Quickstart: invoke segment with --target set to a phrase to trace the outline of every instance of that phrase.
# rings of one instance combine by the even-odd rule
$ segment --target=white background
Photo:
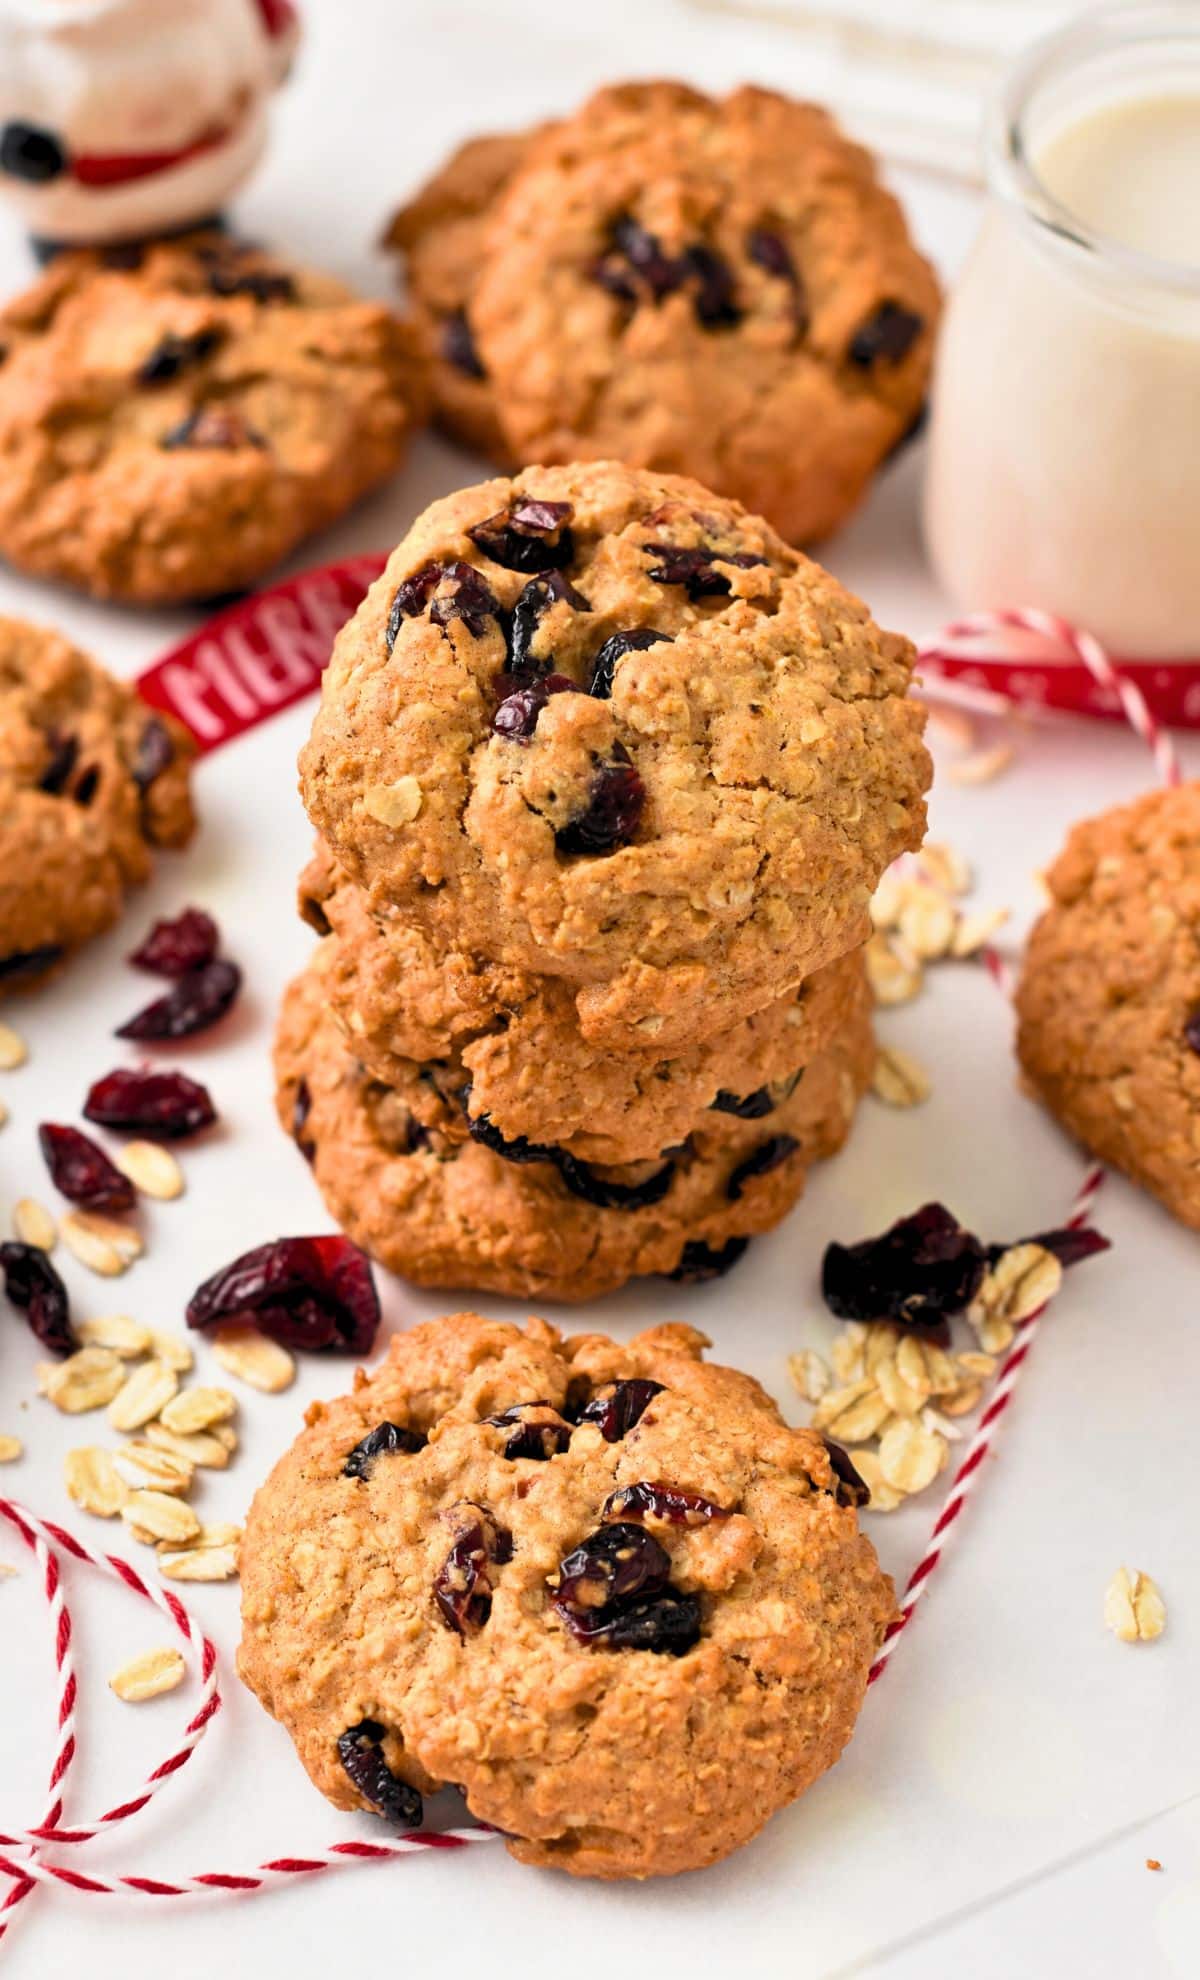
[[[705,1875],[641,1887],[598,1887],[517,1867],[499,1847],[332,1873],[275,1895],[151,1905],[38,1892],[3,1947],[14,1980],[62,1973],[257,1976],[379,1973],[602,1976],[723,1970],[810,1980],[847,1976],[1174,1980],[1200,1972],[1200,1586],[1195,1538],[1195,1240],[1121,1183],[1109,1181],[1097,1216],[1116,1248],[1078,1271],[1047,1322],[990,1471],[922,1612],[866,1706],[855,1742],[837,1771],[737,1857]],[[150,916],[195,899],[216,912],[249,985],[235,1018],[186,1057],[214,1089],[224,1126],[186,1159],[188,1196],[147,1214],[148,1256],[111,1287],[65,1265],[79,1313],[124,1310],[175,1327],[193,1286],[241,1249],[283,1232],[327,1227],[305,1167],[274,1127],[267,1052],[274,1004],[309,947],[291,900],[310,835],[294,792],[294,757],[309,717],[302,706],[203,764],[197,781],[204,828],[186,859],[170,861],[121,929],[83,954],[60,984],[16,1010],[32,1061],[1,1084],[13,1116],[0,1141],[0,1219],[27,1189],[49,1197],[34,1147],[39,1118],[76,1119],[86,1084],[122,1056],[110,1032],[146,995],[121,958]],[[719,88],[750,78],[802,91],[820,86],[788,35],[667,4],[399,4],[399,0],[308,0],[308,42],[265,169],[237,209],[246,230],[387,294],[388,274],[371,249],[390,208],[459,136],[561,110],[592,84],[620,74],[679,73]],[[624,1331],[682,1313],[712,1333],[717,1355],[749,1367],[799,1416],[784,1357],[833,1335],[815,1290],[822,1245],[863,1235],[934,1195],[988,1237],[1014,1237],[1062,1216],[1082,1173],[1078,1156],[1015,1088],[1006,1009],[979,969],[953,965],[881,1031],[918,1052],[934,1074],[935,1096],[920,1113],[892,1114],[868,1101],[850,1150],[815,1180],[799,1212],[725,1283],[688,1293],[653,1282],[596,1305],[581,1323]],[[265,1856],[318,1847],[373,1826],[335,1813],[311,1790],[286,1741],[232,1677],[238,1593],[234,1585],[182,1591],[222,1646],[227,1706],[197,1757],[151,1812],[85,1853],[99,1873],[245,1870]],[[1008,903],[1022,923],[1037,905],[1033,880],[1072,819],[1144,786],[1149,760],[1123,731],[1069,723],[1019,731],[1016,767],[984,790],[937,789],[933,826],[976,860],[980,904]],[[81,1817],[130,1792],[182,1726],[193,1689],[135,1710],[113,1701],[103,1680],[119,1661],[169,1635],[147,1608],[72,1571],[86,1738],[69,1813]],[[0,1824],[32,1822],[44,1802],[53,1695],[44,1613],[20,1543],[0,1532],[0,1556],[23,1570],[0,1587]],[[923,569],[916,519],[919,454],[901,463],[826,557],[885,621],[920,636],[945,615]],[[29,1452],[1,1487],[121,1548],[122,1536],[72,1509],[60,1481],[63,1452],[97,1435],[97,1419],[63,1419],[33,1395],[34,1345],[12,1315],[0,1316],[0,1430],[22,1434]],[[343,1388],[347,1364],[311,1359],[286,1397],[247,1399],[237,1462],[203,1484],[204,1517],[237,1519],[310,1398]],[[119,614],[3,575],[0,607],[59,622],[121,671],[141,667],[192,620]],[[428,438],[394,485],[301,559],[391,546],[426,500],[472,477],[477,464]],[[1122,1647],[1101,1628],[1102,1591],[1120,1560],[1156,1574],[1170,1607],[1169,1633],[1155,1646]],[[902,186],[925,244],[952,269],[975,223],[971,197],[913,176]],[[898,1579],[917,1558],[937,1505],[932,1495],[870,1529]],[[384,1301],[392,1326],[454,1305],[387,1282]],[[23,242],[0,234],[0,288],[27,279]]]

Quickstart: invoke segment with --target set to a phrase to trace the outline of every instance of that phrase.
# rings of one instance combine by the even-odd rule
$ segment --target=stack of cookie
[[[419,1282],[582,1300],[646,1272],[701,1278],[725,1269],[799,1198],[810,1165],[842,1145],[874,1056],[861,952],[870,895],[884,866],[921,838],[929,765],[909,684],[912,649],[760,520],[691,481],[599,463],[539,470],[465,490],[433,505],[417,522],[338,641],[301,769],[302,793],[323,840],[302,884],[302,910],[325,940],[286,1000],[276,1049],[280,1109],[337,1220],[384,1264]]]

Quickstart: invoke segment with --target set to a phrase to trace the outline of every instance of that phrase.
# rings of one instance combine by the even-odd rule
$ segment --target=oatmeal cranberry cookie
[[[789,542],[811,544],[842,523],[922,411],[940,302],[935,276],[911,242],[901,209],[879,182],[871,156],[843,136],[825,110],[752,87],[718,101],[680,84],[651,81],[602,90],[569,119],[521,139],[491,140],[458,156],[396,223],[421,323],[442,325],[434,395],[452,425],[469,383],[475,405],[487,408],[469,437],[493,445],[488,423],[500,427],[499,459],[550,463],[613,456],[639,466],[691,475],[765,515]]]
[[[22,569],[77,585],[98,596],[146,603],[207,597],[254,582],[312,532],[329,523],[400,464],[412,423],[413,364],[406,334],[385,308],[359,299],[327,277],[301,272],[216,232],[135,250],[64,254],[35,286],[0,313],[0,553]]]
[[[746,1842],[835,1763],[854,1729],[870,1665],[894,1610],[894,1592],[855,1516],[866,1493],[843,1456],[811,1431],[788,1429],[768,1395],[748,1375],[701,1361],[705,1338],[687,1326],[663,1325],[622,1345],[595,1334],[566,1340],[539,1318],[520,1328],[464,1312],[393,1337],[385,1360],[346,1397],[310,1406],[306,1427],[254,1498],[242,1548],[242,1678],[290,1735],[313,1782],[338,1808],[369,1808],[402,1829],[421,1822],[423,1795],[453,1782],[475,1817],[498,1827],[518,1860],[583,1876],[640,1878],[702,1868]]]
[[[690,482],[603,463],[529,472],[462,491],[425,511],[337,642],[300,773],[312,820],[376,908],[395,907],[439,945],[570,980],[586,1034],[619,1043],[649,1019],[661,1048],[696,1041],[765,1005],[866,937],[870,891],[895,855],[920,843],[929,770],[919,707],[906,697],[913,653],[907,641],[877,629],[863,606],[756,518]]]
[[[385,245],[404,257],[411,318],[439,423],[463,444],[505,465],[511,464],[488,378],[475,342],[468,307],[483,258],[485,236],[495,201],[524,159],[533,133],[480,137],[461,146],[413,200],[395,214],[385,237]]]
[[[319,966],[303,972],[285,995],[275,1052],[278,1117],[308,1160],[330,1213],[351,1237],[380,1262],[416,1283],[578,1301],[601,1295],[642,1274],[712,1277],[736,1263],[750,1236],[774,1227],[801,1195],[810,1165],[840,1149],[874,1064],[869,1013],[857,1009],[840,1035],[810,1063],[794,1092],[763,1121],[706,1111],[682,1145],[644,1163],[600,1168],[547,1143],[508,1139],[484,1115],[469,1123],[467,1138],[450,1100],[430,1089],[423,1124],[415,1095],[384,1086],[364,1072],[330,1013]]]
[[[48,973],[72,950],[116,921],[127,888],[149,877],[152,848],[183,846],[194,827],[187,777],[195,746],[182,724],[145,706],[133,689],[120,683],[54,631],[0,618],[0,990],[26,986]]]
[[[861,951],[852,952],[725,1033],[665,1056],[649,1041],[620,1053],[590,1044],[580,1031],[569,985],[464,955],[437,951],[412,925],[369,912],[363,892],[345,878],[322,849],[301,878],[300,895],[305,916],[319,932],[335,934],[320,950],[321,983],[350,1049],[373,1078],[413,1096],[418,1119],[433,1126],[444,1096],[450,1096],[464,1135],[468,1119],[486,1115],[504,1136],[553,1142],[584,1161],[614,1165],[646,1158],[683,1139],[707,1107],[749,1119],[766,1119],[793,1090],[810,1059],[848,1022],[852,1004],[867,998]]]
[[[1028,1083],[1054,1114],[1086,1147],[1155,1194],[1184,1222],[1200,1229],[1200,782],[1152,794],[1076,826],[1047,877],[1053,899],[1030,938],[1018,998],[1018,1052]]]

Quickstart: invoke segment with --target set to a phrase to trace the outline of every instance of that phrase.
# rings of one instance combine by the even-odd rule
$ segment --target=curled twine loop
[[[496,1831],[475,1825],[443,1831],[414,1831],[383,1841],[344,1840],[315,1855],[275,1857],[243,1873],[207,1872],[172,1882],[136,1875],[103,1880],[46,1857],[46,1850],[86,1843],[142,1811],[187,1762],[222,1707],[216,1648],[172,1591],[145,1580],[132,1565],[117,1556],[92,1552],[63,1527],[39,1519],[16,1501],[0,1496],[0,1513],[35,1556],[50,1614],[59,1689],[56,1750],[49,1776],[47,1808],[34,1828],[0,1832],[0,1873],[11,1881],[0,1909],[0,1940],[37,1885],[57,1884],[88,1894],[156,1898],[253,1892],[353,1862],[382,1861],[433,1849],[454,1850],[497,1839]],[[202,1696],[178,1743],[133,1796],[84,1824],[64,1824],[64,1790],[78,1747],[71,1613],[65,1597],[59,1551],[113,1578],[167,1615],[195,1659]],[[991,1396],[952,1480],[950,1490],[868,1676],[870,1685],[882,1675],[942,1559],[971,1494],[977,1490],[998,1424],[1009,1407],[1046,1309],[1044,1305],[1018,1324],[1015,1342],[1002,1364]],[[1163,784],[1177,786],[1182,774],[1171,740],[1156,721],[1136,683],[1118,671],[1095,637],[1041,611],[982,613],[956,622],[920,651],[920,658],[937,659],[954,643],[1012,630],[1034,632],[1065,650],[1117,697],[1126,720],[1150,751]],[[1089,1168],[1066,1221],[1068,1229],[1085,1224],[1105,1175],[1101,1165]],[[1006,997],[1013,991],[1008,966],[993,947],[983,951],[989,975]]]

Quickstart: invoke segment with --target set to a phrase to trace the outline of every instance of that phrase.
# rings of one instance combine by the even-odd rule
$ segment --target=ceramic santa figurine
[[[0,0],[0,193],[12,200],[36,242],[51,245],[115,242],[176,230],[215,216],[256,165],[265,143],[269,97],[286,75],[299,30],[292,0]]]

